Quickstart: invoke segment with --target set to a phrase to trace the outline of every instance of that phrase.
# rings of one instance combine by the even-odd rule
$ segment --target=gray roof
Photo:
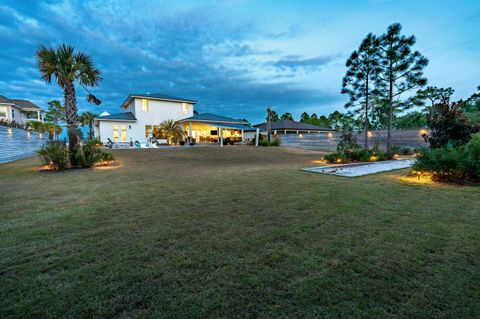
[[[22,109],[27,109],[43,111],[43,109],[38,106],[30,101],[29,100],[9,99],[5,97],[0,95],[0,103],[2,103],[13,104]]]
[[[1,95],[0,96],[0,103],[13,103],[11,100]]]
[[[335,131],[334,129],[328,128],[324,128],[316,125],[288,120],[280,120],[272,122],[271,123],[271,129],[274,130],[291,130],[312,131]],[[266,123],[262,123],[253,126],[256,127],[260,128],[260,130],[266,130]]]
[[[19,100],[16,99],[12,100],[16,105],[23,109],[29,109],[42,110],[42,109],[30,101],[26,100]]]
[[[122,107],[124,107],[130,103],[134,98],[143,98],[159,100],[165,101],[184,102],[194,104],[197,102],[196,100],[177,97],[158,93],[140,93],[136,94],[129,94],[129,95],[126,100],[122,103]]]
[[[209,113],[204,113],[202,114],[197,114],[191,117],[183,119],[179,122],[186,122],[190,121],[195,122],[220,122],[225,123],[244,124],[242,125],[249,124],[245,121],[222,116]]]
[[[249,131],[254,131],[257,129],[245,124],[228,123],[220,122],[208,122],[208,125],[215,127],[223,128],[240,130]]]
[[[116,121],[136,121],[136,119],[133,113],[131,112],[126,112],[124,113],[111,114],[109,115],[96,117],[95,120],[99,120]]]

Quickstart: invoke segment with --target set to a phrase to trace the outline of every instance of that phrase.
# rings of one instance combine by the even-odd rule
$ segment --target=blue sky
[[[382,34],[391,23],[401,22],[405,34],[415,34],[417,38],[416,48],[431,61],[425,72],[431,86],[452,86],[456,91],[454,98],[464,98],[470,95],[480,83],[480,1],[391,1],[387,0],[351,1],[147,1],[7,1],[0,3],[0,35],[2,46],[0,53],[0,94],[8,97],[29,99],[43,107],[52,99],[62,99],[62,91],[54,85],[50,86],[42,82],[33,57],[40,43],[48,46],[66,42],[91,55],[104,78],[99,87],[92,90],[103,102],[99,107],[85,103],[84,92],[79,88],[79,109],[100,113],[105,110],[111,112],[120,112],[120,105],[129,93],[151,92],[169,94],[198,100],[197,111],[210,112],[258,122],[264,118],[266,106],[270,104],[279,113],[290,111],[297,119],[303,111],[326,115],[335,110],[342,110],[347,97],[340,95],[341,80],[345,73],[345,61],[367,33]]]

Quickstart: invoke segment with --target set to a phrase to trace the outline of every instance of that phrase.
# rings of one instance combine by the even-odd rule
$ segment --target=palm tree
[[[90,112],[85,112],[80,115],[79,120],[82,126],[88,125],[89,130],[88,135],[89,140],[93,140],[93,124],[94,120],[97,116],[97,115]]]
[[[160,130],[162,134],[162,135],[166,136],[168,141],[168,144],[172,144],[172,140],[173,141],[177,140],[183,137],[184,133],[180,123],[171,119],[167,120],[166,120],[160,124]]]
[[[49,134],[49,139],[52,140],[56,140],[56,137],[62,132],[62,128],[54,123],[52,122],[47,122],[45,123],[44,124],[45,132],[48,132]]]
[[[47,131],[46,130],[45,124],[39,121],[29,121],[31,122],[27,122],[26,127],[27,130],[31,130],[35,131],[39,133],[43,133]]]
[[[78,121],[77,106],[75,83],[79,84],[88,92],[87,101],[98,105],[102,102],[88,91],[87,87],[92,87],[97,86],[99,81],[101,80],[100,71],[94,67],[92,60],[88,55],[82,52],[75,52],[74,47],[66,44],[62,44],[55,48],[48,48],[42,45],[37,52],[37,63],[43,79],[46,83],[51,84],[53,78],[64,91],[64,98],[65,114],[68,131],[70,155],[70,159],[73,165],[77,164],[74,156],[75,150],[78,141],[76,132],[77,132]]]

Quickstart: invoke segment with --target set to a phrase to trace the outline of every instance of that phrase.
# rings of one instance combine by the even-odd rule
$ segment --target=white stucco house
[[[0,120],[9,121],[9,122],[14,121],[18,123],[24,124],[30,121],[43,121],[43,109],[39,107],[30,101],[26,100],[10,99],[0,95]]]
[[[252,129],[247,122],[213,114],[198,114],[194,112],[195,100],[154,93],[145,94],[130,94],[121,106],[125,112],[113,114],[104,114],[94,119],[94,127],[95,137],[100,139],[104,143],[111,141],[117,143],[128,143],[132,142],[147,143],[152,137],[154,131],[163,121],[172,120],[180,122],[184,131],[186,140],[191,140],[197,143],[223,143],[223,140],[242,140],[244,131]]]

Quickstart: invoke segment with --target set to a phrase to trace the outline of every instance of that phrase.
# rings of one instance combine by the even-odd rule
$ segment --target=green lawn
[[[0,166],[0,318],[103,317],[209,318],[213,317],[236,318],[322,317],[329,318],[480,318],[480,187],[410,184],[397,178],[406,174],[406,170],[355,178],[347,178],[304,172],[300,168],[318,165],[312,162],[320,157],[318,153],[275,148],[232,147],[216,148],[196,148],[124,151],[114,152],[123,165],[117,169],[52,173],[36,172],[39,162],[35,157]]]

